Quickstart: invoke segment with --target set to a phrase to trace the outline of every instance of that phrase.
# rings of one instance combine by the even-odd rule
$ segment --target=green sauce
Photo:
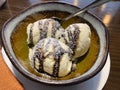
[[[53,17],[53,16],[63,18],[68,16],[70,14],[66,12],[56,11],[44,11],[46,12],[41,12],[33,14],[27,17],[17,25],[13,33],[12,34],[11,39],[12,47],[16,56],[23,67],[30,72],[38,76],[46,78],[48,78],[44,76],[39,73],[38,73],[33,69],[31,67],[29,63],[28,52],[29,54],[29,52],[27,44],[27,35],[26,31],[27,29],[27,25],[41,19]],[[87,53],[83,56],[78,58],[78,61],[77,66],[75,71],[64,77],[60,78],[50,78],[48,79],[64,80],[65,80],[76,77],[83,74],[90,69],[95,62],[98,55],[100,46],[99,45],[99,39],[95,30],[90,23],[86,21],[82,18],[78,17],[75,17],[69,20],[64,23],[63,22],[63,27],[65,28],[71,24],[74,23],[86,23],[90,26],[92,34],[91,35],[91,44],[89,49]]]

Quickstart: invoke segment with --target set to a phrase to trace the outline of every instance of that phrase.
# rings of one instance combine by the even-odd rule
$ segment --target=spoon
[[[4,6],[6,2],[6,0],[0,0],[0,8],[1,10],[2,6]]]
[[[62,19],[57,17],[53,17],[51,18],[57,21],[61,24],[66,21],[73,17],[74,17],[90,9],[100,5],[106,2],[111,1],[109,0],[95,0],[95,1],[85,7],[74,13],[65,18]]]

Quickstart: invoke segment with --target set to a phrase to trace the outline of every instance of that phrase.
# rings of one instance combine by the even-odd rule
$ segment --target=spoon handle
[[[102,4],[111,0],[95,0],[95,1],[88,5],[82,9],[80,9],[80,11],[74,13],[67,17],[63,19],[65,21],[69,19],[82,13],[90,9],[91,8],[93,8]]]

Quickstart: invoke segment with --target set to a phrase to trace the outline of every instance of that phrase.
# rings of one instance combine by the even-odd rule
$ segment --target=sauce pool
[[[83,19],[84,18],[76,17],[72,18],[64,23],[63,22],[63,27],[65,28],[71,24],[76,23],[86,23],[90,26],[91,32],[91,44],[89,49],[87,53],[83,56],[78,58],[78,61],[76,66],[76,70],[68,75],[64,77],[60,78],[56,78],[48,77],[45,75],[41,74],[37,72],[33,69],[31,67],[29,61],[28,55],[29,51],[27,43],[27,25],[41,19],[53,17],[53,16],[61,18],[67,17],[69,14],[70,13],[59,11],[46,11],[42,12],[36,13],[26,17],[26,18],[17,25],[13,33],[12,32],[11,41],[13,50],[20,63],[25,69],[34,74],[41,77],[50,79],[61,80],[65,80],[73,78],[83,74],[90,69],[95,62],[98,55],[100,46],[99,45],[99,39],[97,34],[95,30],[90,23]]]

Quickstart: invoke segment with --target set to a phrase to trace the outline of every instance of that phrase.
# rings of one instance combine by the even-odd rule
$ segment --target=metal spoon
[[[8,0],[0,0],[0,8],[1,10],[2,6],[4,6],[7,1]]]
[[[57,17],[52,17],[52,19],[53,19],[61,23],[61,24],[66,21],[73,17],[78,15],[90,9],[100,5],[106,2],[111,1],[109,0],[95,0],[95,1],[83,8],[79,10],[79,11],[72,14],[67,17],[62,19]]]

